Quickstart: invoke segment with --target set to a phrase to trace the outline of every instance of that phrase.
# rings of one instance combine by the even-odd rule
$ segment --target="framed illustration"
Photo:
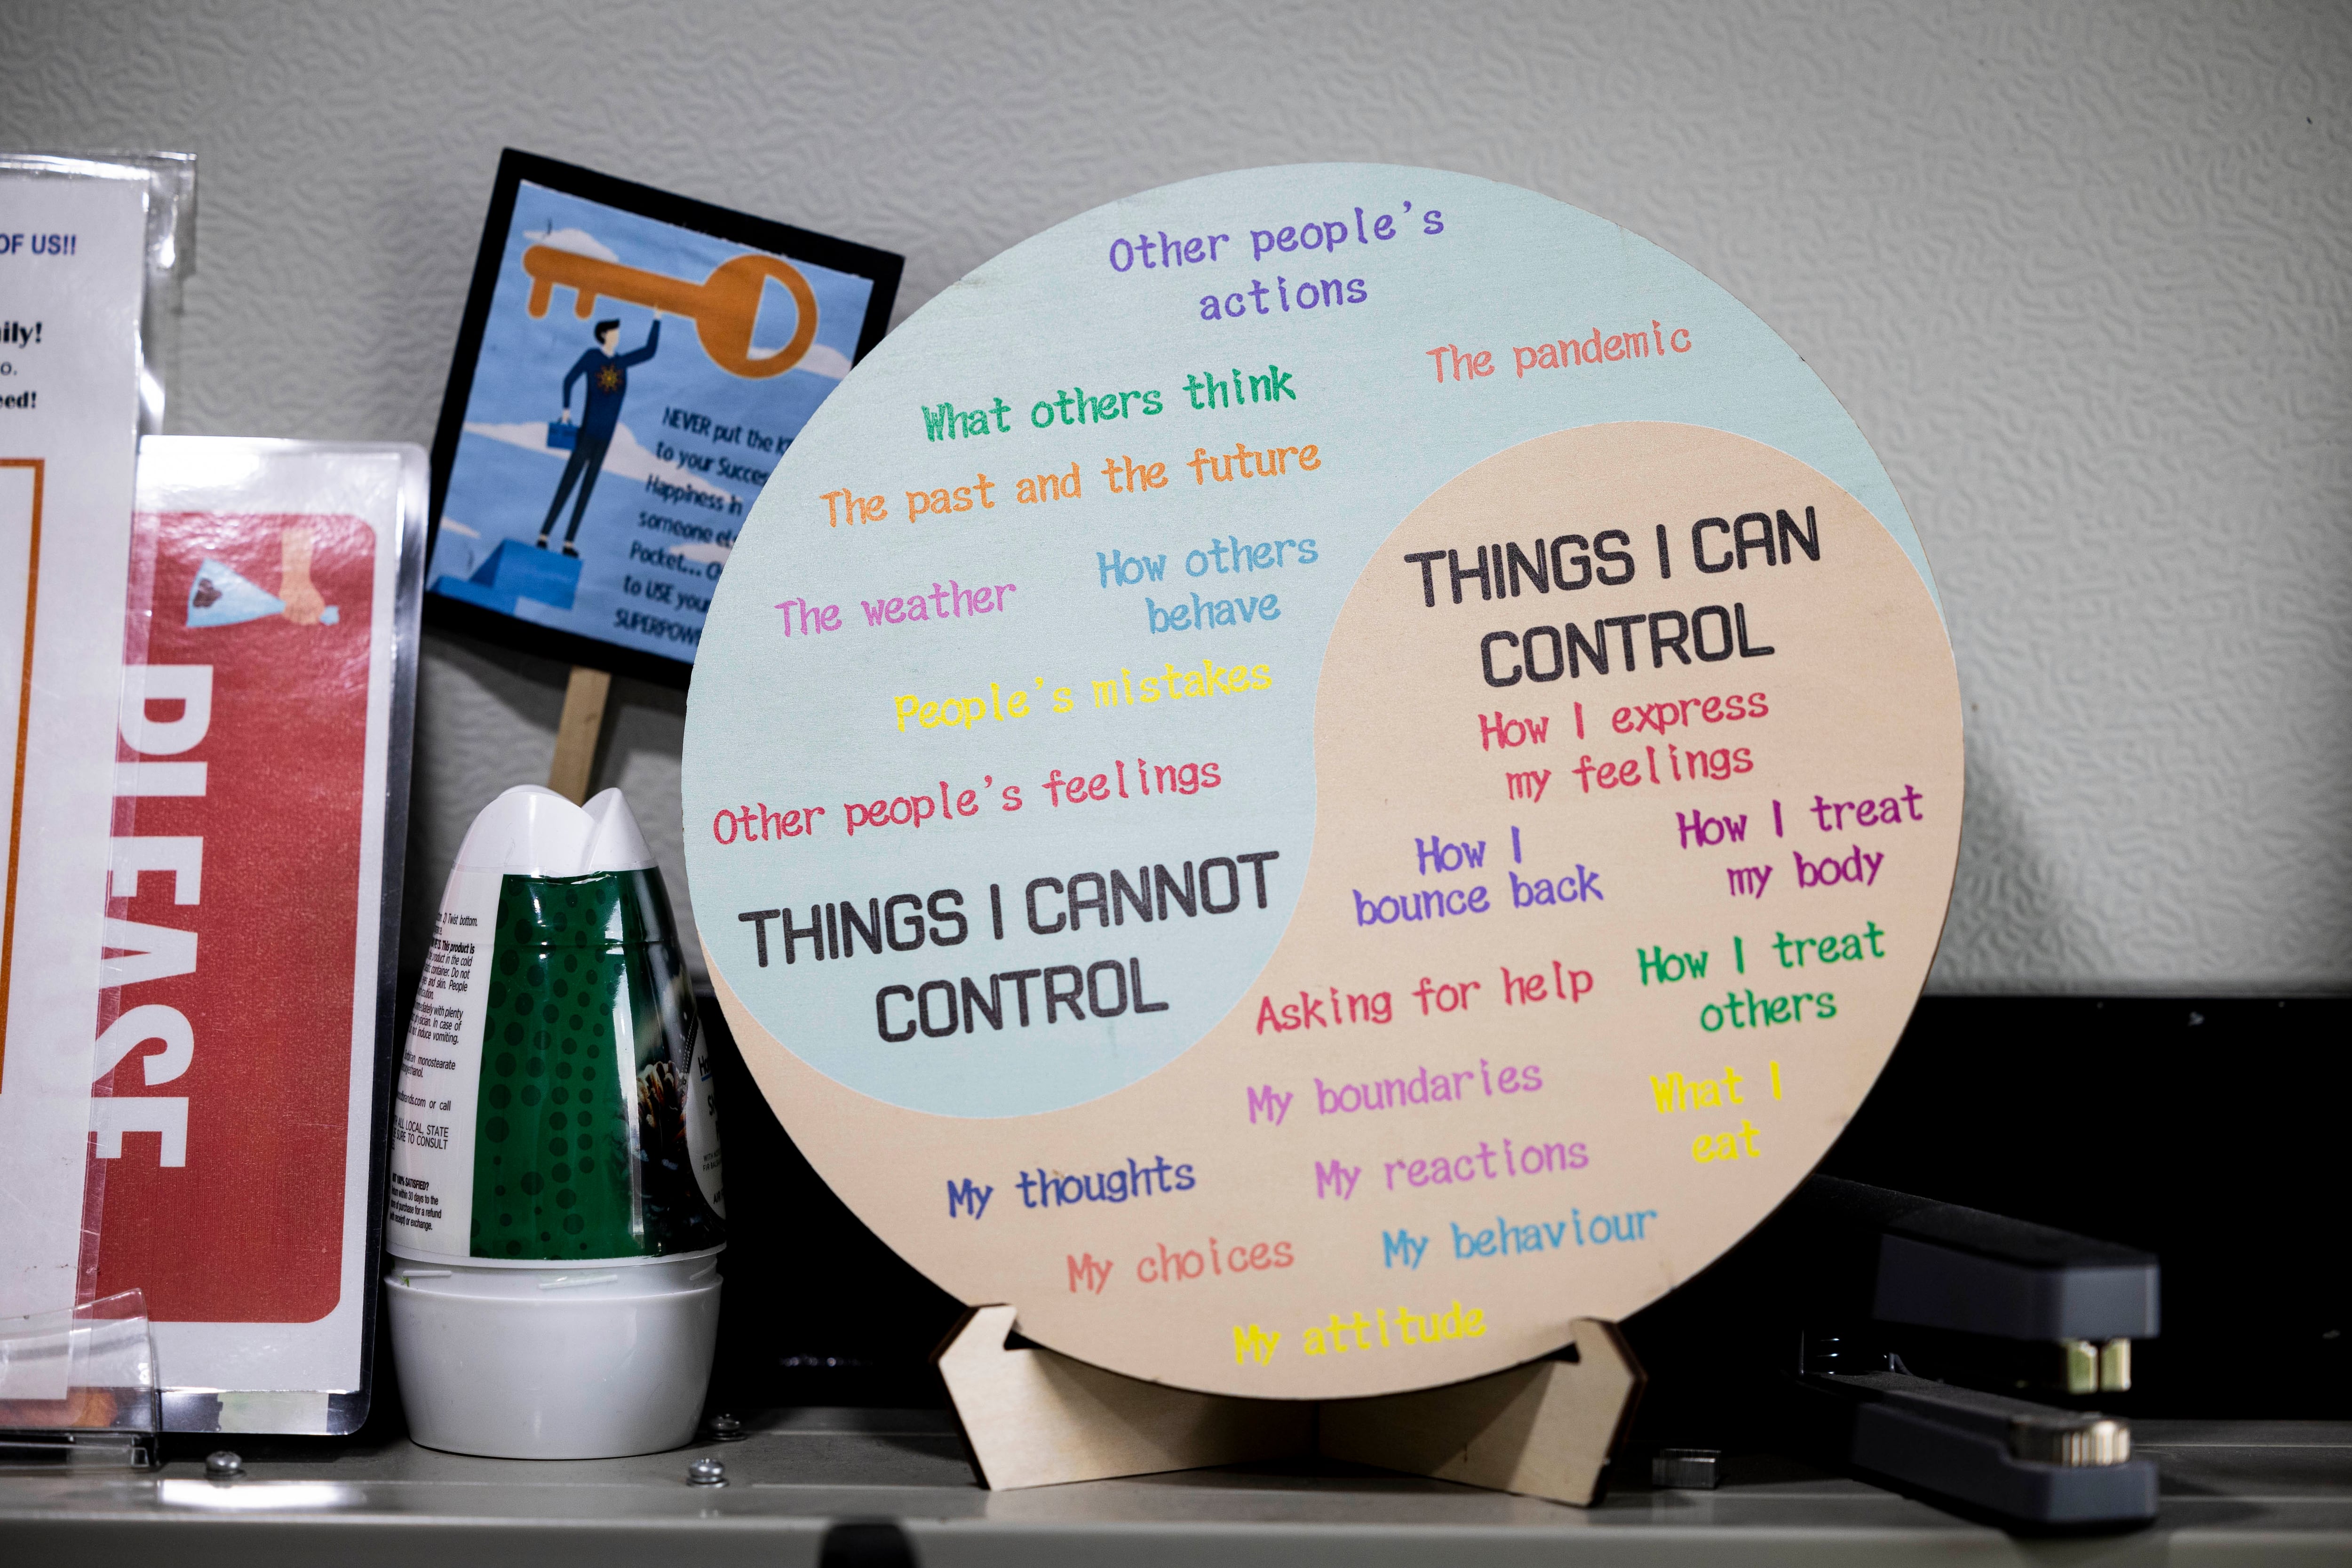
[[[903,264],[902,258],[509,149],[502,155],[433,451],[427,624],[563,661],[684,687],[711,596],[752,500],[812,413],[886,330]]]

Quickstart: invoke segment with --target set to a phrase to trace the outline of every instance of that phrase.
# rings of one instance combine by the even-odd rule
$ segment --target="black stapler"
[[[2158,1332],[2158,1259],[2147,1254],[2052,1228],[1835,1178],[1812,1176],[1754,1238],[1790,1289],[1780,1299],[1799,1318],[1780,1391],[1817,1455],[1842,1468],[2017,1529],[2123,1529],[2153,1521],[2158,1505],[2156,1467],[2131,1457],[2129,1422],[2081,1406],[2099,1395],[2130,1389],[2132,1342]]]

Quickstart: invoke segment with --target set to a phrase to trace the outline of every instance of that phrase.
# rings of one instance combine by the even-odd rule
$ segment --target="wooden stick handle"
[[[593,764],[612,680],[609,672],[577,665],[571,671],[559,726],[548,786],[577,805],[584,804],[592,783]]]

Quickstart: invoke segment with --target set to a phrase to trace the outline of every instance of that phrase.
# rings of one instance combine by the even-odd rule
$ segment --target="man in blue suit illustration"
[[[570,400],[574,381],[586,380],[584,404],[573,446],[536,542],[538,547],[545,550],[555,521],[576,482],[577,497],[562,547],[564,555],[578,557],[574,541],[592,492],[607,453],[626,392],[628,368],[651,359],[656,353],[661,325],[658,311],[642,348],[625,354],[617,353],[621,324],[617,318],[600,321],[593,330],[598,346],[584,352],[567,373],[562,384],[563,422],[571,422]]]

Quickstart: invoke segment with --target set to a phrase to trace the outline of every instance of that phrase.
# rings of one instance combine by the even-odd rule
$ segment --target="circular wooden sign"
[[[1152,191],[1073,219],[986,265],[918,312],[845,381],[775,467],[722,579],[693,679],[683,779],[689,877],[712,975],[757,1082],[810,1161],[877,1234],[963,1300],[1013,1303],[1033,1340],[1120,1373],[1214,1393],[1304,1398],[1370,1394],[1462,1380],[1556,1350],[1572,1316],[1622,1318],[1696,1273],[1771,1210],[1829,1148],[1884,1065],[1927,973],[1951,890],[1963,791],[1958,682],[1923,555],[1885,475],[1844,413],[1789,348],[1715,285],[1622,228],[1525,191],[1427,170],[1345,164],[1250,171]]]

